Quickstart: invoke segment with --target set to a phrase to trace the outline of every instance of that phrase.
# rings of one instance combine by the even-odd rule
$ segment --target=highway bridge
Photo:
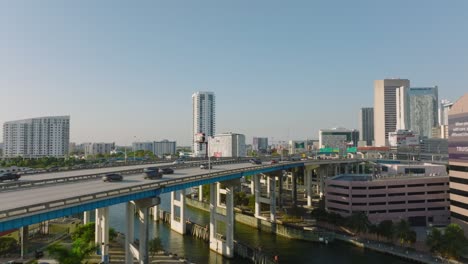
[[[351,167],[362,162],[362,160],[311,160],[273,164],[254,165],[238,159],[215,162],[212,170],[203,170],[198,167],[199,162],[187,163],[177,168],[174,173],[157,180],[147,180],[143,178],[143,169],[155,165],[142,165],[50,173],[27,176],[23,176],[20,181],[0,184],[0,232],[22,227],[26,227],[32,224],[78,213],[85,213],[85,222],[89,220],[89,212],[96,209],[96,243],[101,246],[103,262],[108,262],[108,212],[108,206],[127,202],[126,262],[132,264],[135,257],[140,263],[148,263],[147,237],[149,218],[149,208],[159,205],[159,194],[171,192],[171,227],[179,233],[185,233],[184,209],[185,188],[210,184],[210,204],[211,211],[210,230],[216,230],[217,221],[226,222],[226,238],[222,240],[210,231],[210,248],[228,257],[233,257],[233,186],[238,183],[232,180],[254,175],[256,202],[255,215],[260,218],[260,203],[269,203],[271,210],[270,221],[275,222],[275,190],[268,199],[260,196],[259,174],[266,175],[269,186],[276,186],[276,180],[282,181],[282,174],[286,171],[293,173],[295,167],[303,170],[309,203],[312,195],[312,174],[335,174],[339,171],[347,172]],[[140,242],[138,246],[134,243],[133,226],[133,217],[136,210],[140,216]],[[124,173],[123,182],[103,182],[100,177],[111,172]],[[219,215],[216,211],[216,207],[225,207],[227,215]],[[225,204],[220,203],[222,194],[227,198]],[[171,164],[157,164],[158,167],[175,166]]]

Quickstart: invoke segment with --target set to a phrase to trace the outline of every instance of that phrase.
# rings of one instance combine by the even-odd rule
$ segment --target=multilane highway
[[[199,185],[234,179],[260,173],[265,173],[302,166],[306,164],[314,165],[348,163],[359,162],[359,160],[313,160],[309,161],[287,162],[273,165],[253,165],[249,163],[225,164],[214,164],[212,171],[200,169],[198,166],[181,169],[176,169],[173,175],[164,175],[162,179],[150,180],[145,180],[142,173],[131,174],[125,175],[123,182],[103,182],[100,177],[90,178],[86,180],[78,180],[38,185],[20,186],[13,189],[3,189],[0,193],[0,232],[11,229],[51,219],[130,201],[157,196],[163,193],[180,190]],[[122,171],[128,168],[122,167],[52,173],[31,176],[32,182],[39,182],[36,177],[43,177],[43,179],[55,178],[66,175],[74,177],[92,173],[101,174]],[[140,169],[155,165],[132,165],[129,169]],[[162,163],[156,166],[163,167]]]

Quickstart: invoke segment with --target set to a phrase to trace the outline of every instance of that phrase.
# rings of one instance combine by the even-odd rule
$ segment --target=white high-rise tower
[[[215,96],[213,92],[196,92],[192,95],[193,109],[193,150],[195,157],[204,156],[206,151],[206,145],[195,142],[195,135],[198,133],[205,133],[206,138],[215,134]]]

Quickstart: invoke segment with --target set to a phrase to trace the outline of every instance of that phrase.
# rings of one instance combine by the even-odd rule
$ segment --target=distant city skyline
[[[464,73],[468,70],[468,37],[462,34],[468,21],[464,11],[468,9],[468,1],[452,1],[448,4],[437,1],[394,1],[386,3],[364,0],[342,3],[298,1],[288,6],[276,1],[237,1],[232,3],[194,2],[145,2],[133,3],[102,1],[57,2],[47,1],[23,3],[14,1],[0,4],[0,33],[3,40],[0,44],[0,90],[2,97],[0,108],[0,123],[43,116],[70,116],[70,142],[114,142],[118,145],[130,145],[133,141],[174,140],[180,145],[192,146],[192,110],[190,95],[197,91],[213,91],[216,95],[217,133],[232,132],[244,134],[249,144],[254,136],[259,135],[276,140],[318,139],[319,129],[336,127],[359,128],[357,115],[362,107],[373,105],[373,80],[392,78],[410,79],[413,87],[439,87],[439,99],[448,99],[453,102],[466,92],[468,80]]]

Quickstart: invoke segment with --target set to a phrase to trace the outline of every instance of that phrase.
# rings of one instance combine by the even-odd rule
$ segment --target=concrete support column
[[[291,187],[292,195],[292,201],[293,205],[296,205],[297,203],[297,172],[292,171],[291,174],[292,178],[291,176],[292,189]]]
[[[83,213],[83,224],[85,225],[90,223],[90,221],[91,211],[86,211],[84,212]]]
[[[260,216],[261,212],[260,199],[261,195],[260,176],[261,175],[255,174],[257,175],[253,175],[254,182],[255,196],[255,212],[254,216],[258,218]]]
[[[216,192],[217,198],[217,207],[222,207],[221,201],[222,201],[221,197],[222,195],[226,195],[226,190],[221,188],[221,183],[219,182],[217,182]]]
[[[158,217],[160,216],[159,213],[159,205],[156,205],[152,207],[153,209],[153,221],[155,222],[159,221],[160,218]]]
[[[267,175],[263,175],[264,178],[267,186],[267,197],[270,197],[270,181],[268,176]]]
[[[278,191],[279,201],[279,208],[282,209],[283,201],[283,179],[286,174],[285,170],[280,173],[279,180],[279,187]]]
[[[149,262],[148,246],[149,220],[149,207],[146,207],[142,208],[138,208],[139,224],[139,263],[142,264],[148,264]]]
[[[339,167],[338,169],[339,165],[336,165],[334,166],[335,170],[334,176],[338,175],[340,172],[339,171]]]
[[[349,174],[350,172],[350,165],[349,164],[345,164],[345,174]]]
[[[272,222],[276,222],[276,176],[270,176],[272,177],[268,177],[269,186],[270,190],[270,221]]]
[[[133,255],[131,249],[131,245],[134,241],[134,213],[135,211],[134,204],[130,202],[129,201],[126,205],[126,225],[125,246],[125,263],[128,264],[133,264]]]
[[[211,184],[210,185],[210,226],[209,231],[210,249],[215,250],[213,251],[218,251],[218,246],[216,238],[217,226],[216,216],[217,200],[217,193],[216,191],[217,187],[217,183],[213,183]],[[214,246],[213,243],[217,243]]]
[[[204,201],[203,200],[203,187],[202,189],[203,185],[199,185],[199,192],[198,197],[200,202]]]
[[[233,187],[229,187],[225,189],[221,189],[226,196],[226,204],[220,206],[226,208],[226,215],[218,214],[216,208],[219,203],[218,199],[220,198],[218,190],[220,186],[219,183],[210,184],[210,249],[226,257],[230,258],[234,257],[234,206]],[[221,221],[225,222],[226,231],[225,234],[225,240],[218,238],[217,233],[218,225],[217,221]]]
[[[101,257],[101,261],[106,264],[110,263],[109,262],[109,207],[104,207],[106,208],[102,208],[101,223],[101,237],[102,235],[101,242],[101,253],[102,251]]]
[[[226,191],[226,242],[225,240],[226,253],[222,255],[230,258],[234,257],[234,193],[233,186],[230,186]]]
[[[98,208],[96,209],[95,210],[95,244],[96,246],[100,246],[102,243],[102,235],[101,220],[103,212],[102,213],[102,208]],[[98,251],[100,251],[99,248]]]
[[[255,175],[253,176],[251,176],[251,180],[250,184],[251,194],[254,195],[255,195],[255,183],[254,179]]]
[[[20,231],[21,247],[21,259],[25,259],[26,255],[28,254],[29,234],[29,228],[26,224],[26,226],[21,227],[19,231]]]
[[[311,169],[307,169],[306,167],[304,175],[305,189],[306,187],[307,202],[307,206],[310,207],[312,206],[312,174],[313,170]]]
[[[171,192],[171,229],[181,234],[185,234],[186,233],[185,212],[185,190],[181,190],[179,193],[179,199],[176,199],[176,192]],[[175,214],[178,207],[180,211],[180,215],[178,219],[177,218]]]

